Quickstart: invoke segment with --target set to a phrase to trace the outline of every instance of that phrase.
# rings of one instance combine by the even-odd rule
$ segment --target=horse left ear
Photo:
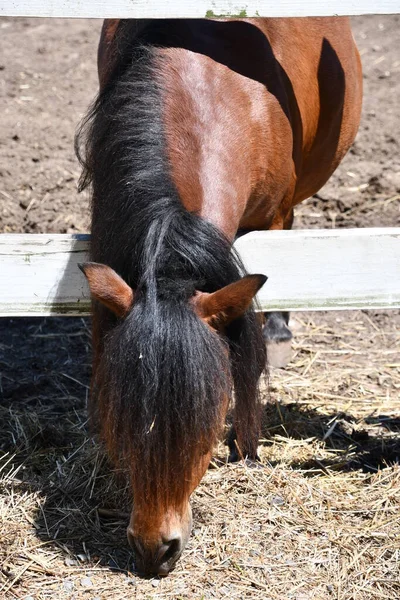
[[[227,325],[244,314],[251,304],[254,297],[267,280],[266,276],[259,274],[248,275],[237,281],[213,293],[197,292],[193,300],[195,310],[200,317],[204,319],[208,319],[215,317],[220,325]]]
[[[103,264],[92,262],[88,262],[83,264],[78,264],[78,266],[85,275],[87,279],[92,297],[99,301],[103,304],[119,317],[125,316],[131,308],[134,298],[134,293],[131,287],[110,267]]]

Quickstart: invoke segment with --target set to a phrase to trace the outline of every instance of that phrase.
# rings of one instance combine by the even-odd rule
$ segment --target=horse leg
[[[288,324],[290,312],[272,312],[265,314],[266,321],[263,329],[263,333],[267,348],[267,352],[268,364],[274,367],[282,368],[286,367],[291,357],[291,341],[293,337],[292,333],[289,328]]]
[[[257,314],[253,323],[254,329],[254,344],[247,350],[253,354],[251,362],[252,366],[245,375],[235,366],[242,360],[240,355],[233,357],[232,366],[232,371],[235,390],[235,400],[233,424],[227,438],[226,442],[229,448],[229,462],[235,462],[240,460],[255,461],[260,461],[257,451],[261,427],[262,408],[259,391],[259,380],[266,367],[266,347],[262,332],[262,321]]]
[[[247,463],[260,462],[260,458],[257,452],[257,448],[258,444],[259,434],[257,434],[257,439],[255,443],[251,443],[247,449],[241,445],[238,439],[237,425],[232,425],[227,437],[226,442],[227,446],[228,444],[229,452],[228,463],[238,462],[243,459]]]
[[[263,330],[264,337],[267,347],[267,356],[269,365],[282,368],[286,366],[290,360],[291,356],[291,342],[293,335],[288,326],[290,316],[290,312],[277,311],[268,313],[264,313],[265,323]],[[292,210],[287,219],[282,223],[282,227],[275,227],[281,229],[287,230],[291,229],[293,220],[293,212]]]
[[[228,462],[231,463],[238,462],[243,459],[246,463],[260,462],[260,458],[256,450],[248,451],[242,451],[239,445],[237,435],[236,428],[233,424],[227,436],[226,443],[229,449],[229,453]]]

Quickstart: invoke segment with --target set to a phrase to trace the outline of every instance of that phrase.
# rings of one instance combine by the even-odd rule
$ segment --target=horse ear
[[[248,275],[237,281],[213,293],[197,292],[194,298],[195,309],[198,315],[204,319],[216,318],[219,325],[227,325],[244,314],[249,307],[254,297],[267,280],[266,276],[259,274]]]
[[[134,293],[131,287],[110,267],[103,264],[92,262],[77,265],[85,275],[87,279],[92,297],[99,301],[112,311],[119,317],[123,317],[127,314],[133,303]]]

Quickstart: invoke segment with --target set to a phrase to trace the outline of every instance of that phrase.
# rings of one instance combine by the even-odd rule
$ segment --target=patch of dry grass
[[[271,372],[271,400],[265,406],[260,452],[262,468],[224,464],[227,449],[221,444],[217,450],[214,468],[210,468],[193,497],[194,529],[190,542],[174,572],[164,580],[138,578],[125,538],[129,498],[122,474],[113,472],[98,446],[87,436],[84,403],[67,400],[66,374],[79,381],[74,393],[85,397],[86,378],[68,370],[69,347],[66,341],[67,359],[51,373],[56,387],[32,407],[14,394],[13,402],[0,404],[2,455],[0,459],[0,598],[70,599],[185,598],[196,600],[214,598],[367,600],[400,597],[400,415],[400,346],[399,315],[392,313],[355,313],[296,314],[294,354],[288,369]],[[77,322],[75,333],[85,337],[87,331]],[[21,366],[17,389],[26,384]],[[60,408],[59,397],[66,399]]]

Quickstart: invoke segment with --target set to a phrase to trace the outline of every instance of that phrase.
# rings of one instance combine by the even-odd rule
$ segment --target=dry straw
[[[260,453],[263,466],[225,465],[226,449],[221,443],[212,465],[193,498],[194,528],[191,541],[175,571],[166,580],[140,578],[134,573],[132,557],[126,545],[125,532],[129,510],[129,499],[122,473],[112,472],[99,447],[86,434],[86,414],[83,401],[86,393],[88,367],[72,370],[70,354],[71,344],[88,345],[88,333],[78,320],[62,338],[64,357],[51,372],[51,389],[38,399],[26,393],[22,402],[16,393],[12,402],[2,402],[0,409],[2,453],[0,465],[0,598],[111,599],[141,598],[168,599],[312,599],[367,600],[400,598],[400,468],[396,462],[400,451],[400,332],[393,327],[394,314],[357,312],[296,315],[294,353],[289,368],[271,372],[271,399],[265,393],[265,409]],[[20,390],[30,385],[21,362],[20,370],[9,369],[8,389]],[[29,332],[27,344],[49,343],[47,327]]]

